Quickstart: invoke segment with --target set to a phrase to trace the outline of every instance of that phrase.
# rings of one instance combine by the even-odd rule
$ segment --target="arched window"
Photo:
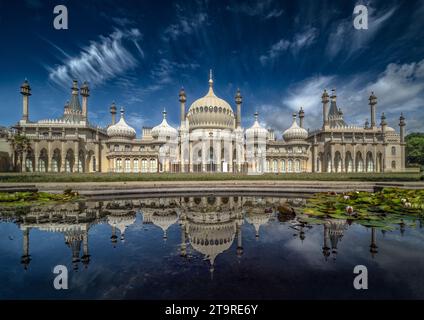
[[[358,152],[356,158],[357,166],[356,164],[357,172],[364,172],[364,162],[362,158],[362,156],[360,152]]]
[[[374,161],[371,153],[369,153],[371,152],[367,153],[367,158],[366,162],[367,160],[366,166],[367,164],[367,172],[374,172]]]
[[[279,161],[275,160],[273,162],[273,171],[274,173],[278,173],[278,162]]]
[[[133,172],[137,173],[138,171],[139,173],[139,161],[138,159],[134,159],[133,164]]]
[[[33,172],[33,163],[32,158],[27,156],[25,165],[26,167],[26,171],[29,172]]]
[[[331,156],[328,152],[327,157],[327,172],[332,172],[332,161]]]
[[[350,152],[347,152],[346,157],[346,169],[348,173],[354,172],[353,171],[353,160]]]
[[[290,158],[288,161],[288,165],[287,172],[292,172],[293,170],[293,162]]]
[[[114,145],[114,150],[115,152],[119,151],[119,145]]]
[[[396,154],[396,147],[394,146],[392,146],[391,151],[392,156],[395,156]]]
[[[156,159],[150,159],[150,172],[155,173],[153,172],[157,172],[157,163]]]
[[[119,158],[115,160],[115,172],[122,172],[122,159]]]
[[[281,163],[281,171],[284,172],[286,171],[286,164],[285,160],[282,160]]]
[[[147,161],[146,159],[142,159],[141,164],[141,171],[144,173],[148,172],[147,171]]]
[[[270,172],[270,161],[268,160],[266,160],[266,172]]]
[[[131,171],[131,163],[130,159],[125,159],[125,169],[124,169],[126,173],[132,172]]]
[[[295,172],[300,172],[300,160],[296,159],[298,160],[295,160]]]
[[[96,172],[96,158],[97,157],[93,156],[92,161],[92,171],[95,172]]]

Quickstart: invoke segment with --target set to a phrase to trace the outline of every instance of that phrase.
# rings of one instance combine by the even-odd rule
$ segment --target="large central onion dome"
[[[136,135],[136,133],[135,129],[128,125],[125,120],[124,117],[124,110],[125,109],[121,108],[121,117],[119,121],[115,124],[112,125],[108,127],[107,131],[107,135],[112,138],[134,139]]]
[[[178,131],[174,128],[169,125],[166,119],[167,112],[164,109],[163,114],[163,121],[159,125],[154,127],[151,132],[151,133],[154,138],[158,138],[161,140],[167,140],[168,138],[172,140],[178,137]]]
[[[296,113],[294,113],[293,116],[293,121],[292,126],[283,133],[283,137],[286,142],[303,140],[307,139],[308,135],[308,133],[305,129],[298,126],[296,119]]]
[[[234,129],[235,117],[231,106],[224,100],[216,96],[213,90],[212,72],[211,71],[209,82],[209,91],[204,97],[197,100],[191,105],[188,111],[187,116],[189,123],[191,129],[200,128]]]

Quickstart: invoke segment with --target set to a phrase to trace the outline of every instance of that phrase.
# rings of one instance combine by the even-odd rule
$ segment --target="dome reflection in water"
[[[392,231],[384,232],[375,228],[367,228],[341,219],[328,219],[307,223],[300,221],[298,213],[305,200],[301,198],[245,196],[240,195],[222,196],[212,195],[187,197],[125,199],[112,201],[102,200],[23,209],[2,209],[0,227],[0,261],[2,265],[0,295],[1,299],[33,298],[196,299],[232,299],[351,298],[424,298],[424,287],[417,282],[424,266],[422,221],[417,221],[415,226],[394,227]],[[53,268],[60,264],[67,266],[70,274],[69,291],[53,290]],[[353,289],[353,268],[360,263],[368,268],[370,288],[364,292]]]

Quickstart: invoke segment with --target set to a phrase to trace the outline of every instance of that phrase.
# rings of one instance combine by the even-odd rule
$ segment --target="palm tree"
[[[30,141],[25,135],[21,135],[20,132],[12,137],[11,141],[13,148],[14,151],[20,164],[20,172],[23,172],[24,165],[23,160],[23,154],[31,150],[31,145]]]

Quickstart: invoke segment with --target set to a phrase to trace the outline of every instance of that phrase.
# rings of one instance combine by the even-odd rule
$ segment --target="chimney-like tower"
[[[180,121],[182,127],[185,121],[185,110],[186,96],[184,88],[181,88],[180,92],[179,93],[180,111]]]
[[[381,116],[381,130],[383,134],[383,139],[385,143],[386,138],[385,137],[386,128],[387,126],[386,117],[384,113],[384,111]]]
[[[116,122],[116,116],[117,110],[115,102],[113,102],[110,108],[111,117],[112,121],[111,123],[113,126]]]
[[[303,128],[304,128],[304,118],[305,114],[303,109],[301,106],[299,111],[300,127]]]
[[[405,128],[406,124],[405,122],[405,118],[403,115],[403,113],[402,112],[399,119],[400,135],[401,154],[401,167],[402,169],[405,168],[405,155],[406,157],[405,151],[405,145],[406,147],[405,139]]]
[[[374,94],[374,92],[372,92],[369,98],[370,111],[371,115],[371,129],[374,129],[376,126],[376,112],[377,98]]]
[[[87,105],[89,94],[89,88],[87,82],[84,82],[82,87],[80,89],[80,93],[82,97],[82,112],[84,120],[87,120]]]
[[[329,105],[329,96],[325,88],[324,91],[322,95],[323,113],[323,125],[324,127],[328,125],[329,123],[328,119]]]
[[[240,128],[241,126],[241,110],[242,98],[241,94],[240,89],[237,89],[237,92],[235,98],[235,102],[237,107],[236,124],[236,128]]]
[[[28,122],[29,120],[29,96],[31,96],[31,88],[27,79],[25,79],[25,80],[21,86],[21,89],[20,93],[22,94],[23,98],[23,102],[22,121]]]

